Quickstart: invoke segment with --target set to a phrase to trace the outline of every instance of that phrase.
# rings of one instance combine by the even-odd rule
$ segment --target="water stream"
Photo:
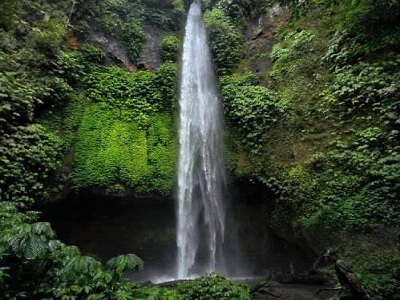
[[[195,0],[191,5],[185,30],[181,79],[180,104],[180,119],[179,136],[180,144],[178,178],[177,237],[178,254],[177,261],[177,278],[184,278],[214,270],[223,271],[224,265],[223,247],[225,232],[225,207],[224,203],[225,171],[222,152],[223,140],[222,104],[219,102],[215,76],[202,18],[201,5],[199,0]]]

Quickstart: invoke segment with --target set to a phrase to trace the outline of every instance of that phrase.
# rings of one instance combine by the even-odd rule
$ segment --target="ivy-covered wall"
[[[147,193],[154,192],[166,195],[170,194],[174,187],[177,144],[176,131],[174,121],[174,111],[176,106],[177,68],[174,63],[169,62],[162,65],[156,72],[146,71],[129,72],[116,67],[93,66],[90,71],[81,78],[79,85],[80,93],[78,97],[86,99],[86,103],[81,108],[80,119],[77,126],[65,131],[66,135],[74,135],[73,140],[69,141],[73,147],[73,159],[71,179],[74,188],[100,187],[111,193],[124,191],[127,186],[139,193]],[[69,62],[75,62],[73,54],[65,58],[66,73],[73,72],[77,65]],[[67,105],[65,120],[73,119],[77,112]],[[68,66],[72,66],[72,70],[68,70]],[[77,105],[71,101],[71,106]]]

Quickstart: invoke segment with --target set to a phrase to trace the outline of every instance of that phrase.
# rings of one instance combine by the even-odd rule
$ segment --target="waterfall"
[[[223,254],[222,248],[225,232],[225,206],[223,202],[225,185],[225,172],[222,151],[223,133],[222,106],[219,102],[215,76],[209,48],[207,44],[205,28],[203,24],[200,0],[195,0],[191,5],[185,30],[181,76],[179,142],[180,140],[178,182],[177,231],[178,260],[177,265],[177,278],[183,278],[223,268]]]

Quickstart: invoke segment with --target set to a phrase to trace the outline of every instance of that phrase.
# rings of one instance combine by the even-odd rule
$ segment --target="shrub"
[[[33,28],[28,37],[28,45],[37,49],[47,55],[51,56],[55,56],[60,49],[63,44],[66,37],[67,32],[65,26],[62,22],[55,20],[49,20],[47,21],[43,21],[37,24],[36,23],[37,27]]]
[[[226,116],[231,123],[238,127],[238,129],[244,136],[243,142],[252,152],[256,153],[260,151],[264,144],[265,140],[264,136],[267,132],[268,128],[276,121],[279,114],[279,111],[277,107],[278,99],[277,95],[272,91],[260,85],[252,85],[258,80],[252,75],[248,74],[242,77],[236,75],[223,77],[221,81],[222,83],[222,97],[225,104]]]
[[[3,134],[0,143],[0,160],[2,163],[0,167],[0,199],[6,201],[14,201],[21,202],[25,204],[32,204],[35,200],[48,199],[52,191],[48,189],[49,179],[50,175],[58,165],[60,157],[61,143],[59,138],[39,125],[30,125],[25,127],[20,126],[17,131],[12,134]]]
[[[345,67],[335,70],[335,76],[333,81],[330,85],[328,90],[324,92],[324,97],[327,102],[331,104],[333,109],[340,111],[342,116],[348,115],[355,112],[368,111],[388,110],[383,107],[386,103],[386,107],[390,109],[391,104],[386,102],[396,101],[397,96],[397,78],[386,71],[382,66],[365,63],[358,63],[360,64]],[[384,112],[389,113],[389,111]]]
[[[143,30],[142,25],[138,21],[134,20],[127,23],[122,27],[121,32],[121,38],[128,51],[129,58],[132,62],[136,62],[140,55],[145,37],[145,34]]]
[[[169,61],[174,62],[177,60],[180,48],[181,42],[179,38],[175,35],[166,35],[162,40],[160,46],[160,48],[161,56],[164,62]]]
[[[213,60],[216,66],[218,73],[221,75],[229,74],[237,65],[244,56],[243,36],[239,29],[235,27],[222,10],[214,9],[205,13],[204,20],[208,34],[210,47],[213,54]]]
[[[177,289],[182,298],[186,300],[212,300],[216,299],[223,300],[250,300],[249,286],[242,284],[236,284],[223,277],[219,276],[215,274],[210,274],[195,280],[188,281],[179,285]]]
[[[121,275],[129,269],[142,269],[143,263],[140,258],[132,254],[122,255],[109,260],[106,267],[91,257],[81,255],[78,249],[73,246],[67,246],[55,238],[55,234],[49,223],[37,222],[39,213],[29,211],[25,214],[18,212],[15,204],[8,202],[0,202],[0,227],[2,231],[0,238],[0,295],[1,299],[15,299],[19,298],[36,299],[138,299],[135,294],[142,288],[128,280],[121,279]]]
[[[177,67],[174,63],[167,62],[160,66],[155,75],[154,80],[154,84],[157,88],[155,99],[158,108],[163,111],[172,111],[176,106],[178,87],[177,79],[178,77],[177,71]]]

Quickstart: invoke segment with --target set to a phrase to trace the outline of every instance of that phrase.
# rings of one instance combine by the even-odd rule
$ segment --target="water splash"
[[[223,268],[223,253],[222,249],[225,233],[225,206],[223,202],[223,197],[225,185],[225,172],[222,151],[222,136],[223,132],[222,119],[222,107],[219,101],[216,83],[216,79],[211,61],[210,51],[207,43],[205,30],[202,19],[201,5],[199,0],[195,0],[191,5],[185,30],[180,97],[180,122],[179,135],[180,143],[178,181],[178,208],[177,241],[178,251],[177,274],[178,278],[186,278],[194,274],[203,274],[210,271]]]

